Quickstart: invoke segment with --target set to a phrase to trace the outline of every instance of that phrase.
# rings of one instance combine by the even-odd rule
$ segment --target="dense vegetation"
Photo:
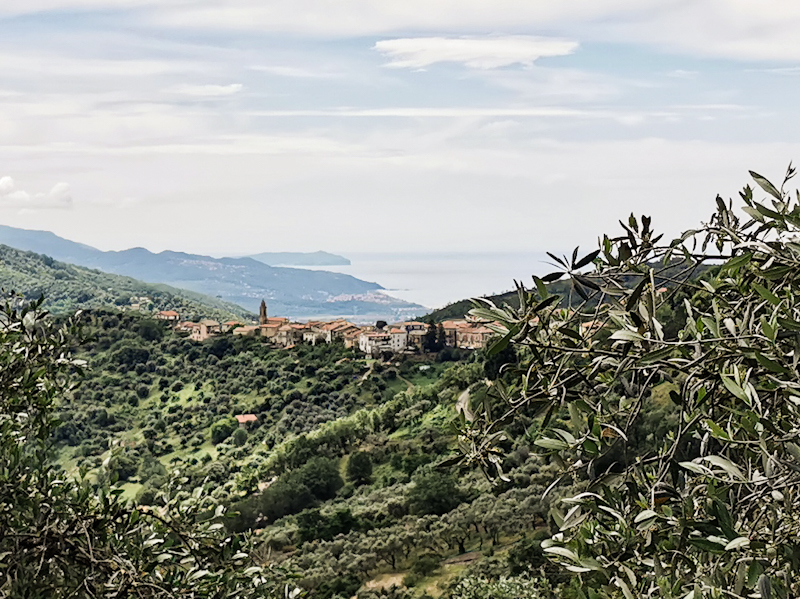
[[[472,313],[497,320],[504,336],[494,348],[514,347],[521,359],[511,385],[495,389],[498,402],[504,403],[501,420],[486,408],[462,424],[462,460],[479,464],[492,476],[502,476],[498,456],[502,451],[498,428],[543,413],[542,429],[534,443],[561,466],[560,480],[574,480],[583,491],[563,499],[564,511],[552,512],[559,531],[543,543],[544,551],[574,574],[591,597],[796,597],[800,591],[800,520],[797,515],[800,469],[800,352],[800,243],[800,194],[794,199],[784,189],[794,172],[791,166],[780,189],[759,175],[750,173],[768,200],[757,200],[749,185],[741,192],[746,220],[718,196],[717,209],[707,223],[664,245],[647,217],[629,219],[619,237],[605,237],[598,251],[560,261],[560,269],[537,282],[535,291],[520,289],[518,308],[482,303]],[[670,414],[665,415],[660,433],[643,445],[638,430],[664,405],[653,393],[655,385],[669,383]],[[566,277],[585,302],[571,311],[558,308],[558,298],[550,297],[544,283]],[[684,323],[679,330],[663,325],[663,314],[676,314],[675,298],[682,296]],[[721,264],[698,281],[693,274],[709,261]],[[670,288],[659,293],[658,279],[670,268]]]
[[[97,489],[116,480],[128,498],[148,507],[188,499],[194,486],[209,485],[209,499],[230,508],[230,515],[222,521],[233,534],[260,529],[254,540],[274,563],[301,573],[298,584],[321,597],[352,594],[367,581],[394,571],[410,586],[426,580],[425,587],[449,578],[464,565],[442,563],[469,550],[507,551],[510,543],[545,523],[546,511],[535,498],[545,487],[530,475],[538,471],[536,457],[520,449],[518,482],[505,489],[494,489],[475,472],[460,479],[434,469],[453,446],[451,427],[456,399],[486,374],[481,356],[457,351],[460,362],[448,362],[454,352],[414,356],[388,362],[367,360],[338,344],[275,349],[258,339],[226,335],[198,344],[136,313],[96,310],[84,327],[91,340],[74,347],[75,354],[88,363],[83,385],[68,394],[58,413],[63,423],[56,432],[59,463],[69,471],[84,470]],[[180,470],[185,491],[176,491],[170,474]],[[254,415],[256,421],[240,427],[235,415]]]
[[[276,349],[261,340],[224,335],[198,345],[138,314],[96,310],[84,323],[87,340],[39,315],[5,307],[0,352],[5,366],[0,384],[0,504],[16,509],[0,509],[0,593],[25,596],[118,596],[135,592],[142,596],[302,596],[326,598],[602,598],[797,597],[800,526],[796,508],[800,482],[800,308],[795,296],[800,292],[800,203],[755,174],[771,205],[758,201],[749,187],[742,193],[747,221],[720,199],[709,223],[665,245],[647,217],[627,220],[619,237],[606,237],[597,251],[554,260],[560,269],[516,291],[514,304],[478,300],[472,314],[493,321],[500,337],[487,353],[434,352],[381,361],[364,358],[338,344]],[[62,422],[54,431],[53,410]]]
[[[132,297],[146,296],[152,300],[152,308],[158,310],[176,310],[187,320],[204,317],[221,319],[240,318],[250,319],[251,315],[239,306],[197,293],[173,288],[163,285],[148,284],[126,277],[106,273],[56,261],[48,256],[19,250],[0,244],[0,280],[4,289],[13,290],[30,300],[45,296],[45,307],[54,312],[66,313],[81,309],[129,305]]]
[[[81,386],[65,393],[58,412],[62,424],[55,432],[58,462],[68,473],[83,472],[93,489],[119,484],[124,497],[149,510],[192,500],[192,488],[207,488],[207,500],[228,509],[227,517],[217,520],[233,535],[257,531],[252,538],[259,563],[297,573],[297,584],[315,597],[421,596],[427,594],[460,597],[486,589],[517,588],[530,568],[543,569],[553,586],[568,580],[545,560],[540,540],[548,536],[554,498],[541,499],[557,467],[531,450],[534,427],[509,449],[505,482],[493,486],[478,472],[453,473],[442,469],[442,461],[454,448],[455,404],[468,410],[487,399],[485,379],[499,383],[500,361],[515,360],[513,351],[489,358],[478,353],[445,351],[382,362],[364,358],[338,344],[276,349],[258,339],[226,335],[198,344],[135,312],[94,311],[83,326],[88,340],[74,346],[73,353],[87,364]],[[663,424],[663,412],[655,412],[648,426],[653,430]],[[240,427],[236,415],[255,415],[255,421]],[[509,433],[523,434],[532,422],[510,428]],[[569,493],[571,482],[559,491]]]
[[[120,491],[101,484],[96,489],[88,478],[70,476],[50,460],[52,432],[59,422],[53,416],[54,403],[67,397],[79,379],[84,363],[65,354],[66,344],[80,335],[76,320],[55,327],[36,303],[16,310],[17,298],[5,302],[0,313],[0,522],[0,596],[33,598],[88,597],[271,597],[292,589],[284,584],[279,570],[268,571],[254,561],[248,539],[230,535],[213,520],[223,516],[226,509],[209,500],[206,491],[208,484],[202,484],[179,503],[171,497],[157,513],[131,507],[121,500]],[[185,479],[175,479],[175,485],[185,484]]]

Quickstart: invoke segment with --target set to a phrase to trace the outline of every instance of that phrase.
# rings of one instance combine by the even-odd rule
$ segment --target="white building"
[[[392,328],[390,331],[390,344],[392,352],[397,352],[405,350],[408,344],[408,335],[407,331],[401,328]]]
[[[393,351],[392,346],[392,335],[388,332],[377,332],[369,332],[361,333],[359,337],[359,349],[366,354],[371,354],[383,351]]]

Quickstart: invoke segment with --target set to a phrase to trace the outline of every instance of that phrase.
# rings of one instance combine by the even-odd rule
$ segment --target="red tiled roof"
[[[168,311],[160,311],[159,314],[165,316],[175,317],[179,316],[178,312],[170,310],[166,310]]]
[[[246,414],[242,415],[236,415],[235,417],[239,424],[245,424],[251,422],[256,422],[258,419],[256,415],[252,414]]]

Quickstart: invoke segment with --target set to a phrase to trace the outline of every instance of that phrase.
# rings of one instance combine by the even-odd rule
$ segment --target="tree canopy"
[[[797,364],[800,359],[800,194],[790,194],[785,187],[796,171],[790,166],[781,187],[752,172],[756,187],[741,191],[742,210],[719,197],[710,220],[667,242],[646,216],[621,222],[621,233],[602,237],[599,248],[582,256],[577,248],[570,257],[550,255],[557,270],[534,281],[531,290],[518,283],[518,306],[477,300],[471,314],[494,321],[501,336],[491,351],[515,347],[519,358],[491,388],[490,398],[474,415],[464,416],[460,432],[461,462],[480,465],[495,481],[505,479],[502,457],[515,423],[530,424],[532,416],[541,416],[541,426],[526,429],[536,445],[562,471],[552,484],[569,480],[579,485],[579,494],[564,498],[551,512],[557,532],[542,545],[549,556],[580,579],[588,597],[796,597],[800,592],[800,381]],[[549,294],[546,283],[565,280],[571,283],[572,309],[563,308],[560,297]],[[653,410],[661,410],[660,432],[643,440],[638,432]],[[664,327],[665,318],[683,317],[679,327]]]
[[[28,305],[14,295],[7,296],[0,312],[0,516],[0,596],[21,597],[261,597],[283,594],[285,586],[277,572],[254,563],[246,536],[229,536],[220,522],[225,510],[209,500],[204,484],[194,489],[190,500],[179,502],[169,496],[159,510],[141,510],[121,501],[121,489],[90,479],[74,480],[50,460],[53,430],[59,422],[54,416],[55,403],[78,382],[84,363],[70,357],[68,349],[79,333],[79,316],[63,326],[54,325],[41,309],[41,300]],[[177,491],[188,479],[175,478],[169,486]],[[113,456],[109,461],[121,469],[124,459]]]

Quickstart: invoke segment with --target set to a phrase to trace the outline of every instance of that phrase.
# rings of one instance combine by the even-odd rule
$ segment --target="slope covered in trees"
[[[386,362],[366,360],[337,344],[276,349],[259,339],[216,338],[197,345],[132,313],[96,312],[86,324],[89,340],[8,307],[0,324],[0,356],[8,366],[0,387],[0,505],[23,505],[23,510],[0,510],[0,553],[5,561],[0,592],[23,594],[35,585],[40,596],[93,595],[106,583],[147,596],[206,596],[211,590],[235,597],[481,598],[792,597],[798,596],[800,460],[800,303],[799,204],[760,176],[754,175],[769,204],[744,189],[745,220],[720,198],[710,223],[664,244],[647,217],[627,220],[620,236],[605,238],[598,250],[564,260],[559,271],[517,292],[517,306],[477,301],[472,314],[495,321],[501,337],[487,353],[414,355]],[[545,284],[558,278],[584,300],[564,306]],[[697,271],[709,261],[718,264],[698,278]],[[108,566],[112,550],[122,563]],[[54,432],[54,410],[63,422]]]
[[[790,195],[785,187],[795,173],[791,166],[781,187],[752,172],[757,189],[748,186],[741,192],[742,212],[718,196],[715,212],[706,223],[665,244],[647,217],[629,219],[619,237],[605,237],[598,251],[564,262],[558,275],[585,289],[585,301],[571,310],[560,309],[540,279],[534,291],[522,293],[519,308],[478,305],[472,314],[497,320],[504,335],[494,348],[512,347],[523,356],[513,383],[497,391],[497,398],[507,403],[501,420],[487,408],[461,427],[463,461],[479,464],[491,476],[500,476],[496,427],[544,414],[535,444],[560,466],[561,477],[579,482],[581,493],[563,498],[564,509],[552,514],[559,531],[543,543],[544,550],[596,597],[796,597],[800,591],[798,554],[800,479],[800,388],[798,361],[800,346],[800,244],[800,195]],[[663,326],[660,311],[682,293],[685,323],[678,331]],[[640,430],[655,411],[669,407],[658,432],[643,446]],[[721,264],[709,277],[695,279],[697,268],[714,261]],[[660,293],[657,281],[670,267],[672,288]],[[670,384],[668,396],[654,394],[656,384]]]
[[[522,445],[515,454],[510,483],[495,490],[478,472],[450,473],[438,467],[455,446],[452,430],[457,400],[487,375],[482,355],[464,353],[458,362],[441,361],[453,357],[452,352],[382,362],[365,359],[338,344],[277,349],[257,339],[224,335],[199,345],[137,314],[95,311],[84,327],[90,340],[75,347],[75,355],[87,363],[82,385],[66,394],[57,411],[62,424],[54,433],[58,462],[69,473],[83,472],[98,490],[117,481],[126,498],[150,509],[190,499],[195,487],[209,486],[208,500],[229,508],[229,516],[218,521],[235,536],[258,530],[252,539],[264,564],[296,573],[299,586],[315,597],[375,596],[385,577],[399,585],[395,597],[446,592],[479,563],[483,574],[511,573],[510,554],[525,535],[536,535],[547,520],[547,507],[539,502],[546,466]],[[235,416],[255,416],[251,423],[240,426]]]
[[[0,225],[0,243],[24,250],[42,253],[64,262],[129,277],[155,284],[164,284],[223,299],[255,312],[262,298],[267,298],[274,313],[293,318],[339,316],[356,316],[374,319],[404,320],[425,311],[422,306],[386,295],[378,283],[361,280],[346,274],[300,268],[274,267],[251,257],[223,258],[172,251],[152,252],[144,248],[135,248],[119,251],[105,251],[61,238],[49,232],[26,230]]]

